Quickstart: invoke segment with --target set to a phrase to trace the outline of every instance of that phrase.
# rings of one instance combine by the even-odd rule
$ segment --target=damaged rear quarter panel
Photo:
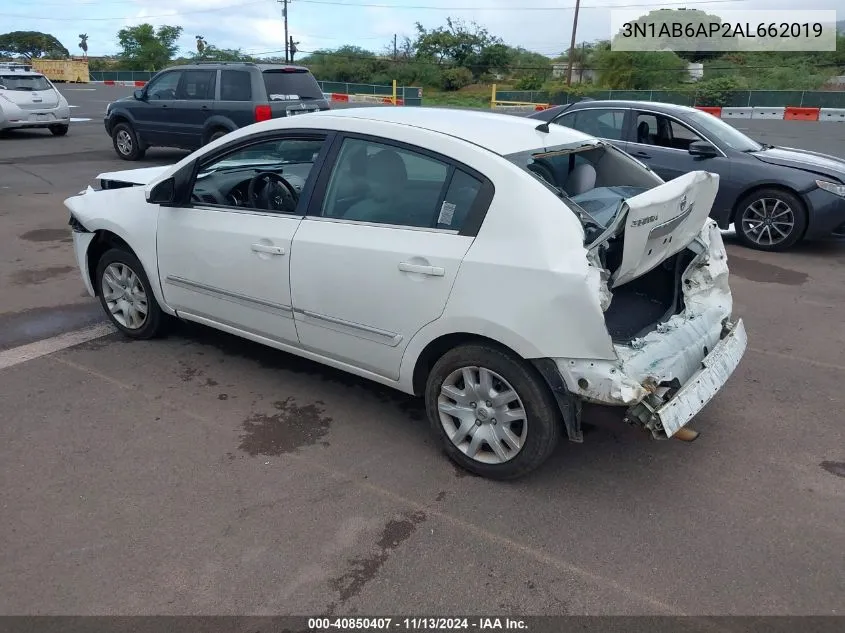
[[[725,321],[730,318],[733,309],[726,252],[719,229],[714,221],[708,220],[697,238],[690,246],[699,253],[683,274],[682,281],[685,307],[683,311],[660,324],[649,334],[626,345],[615,344],[615,360],[561,358],[556,361],[570,391],[588,401],[604,404],[631,406],[654,392],[661,383],[669,383],[675,380],[683,384],[699,369],[703,359],[718,343],[722,334]]]

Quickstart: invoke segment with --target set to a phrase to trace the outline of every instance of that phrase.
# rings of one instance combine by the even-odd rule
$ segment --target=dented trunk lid
[[[613,274],[610,287],[615,288],[647,273],[689,245],[701,231],[709,215],[718,189],[719,175],[695,170],[623,201],[619,217],[624,223],[624,244],[621,264]]]

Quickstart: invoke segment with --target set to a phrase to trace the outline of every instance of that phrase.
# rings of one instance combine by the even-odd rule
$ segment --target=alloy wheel
[[[788,238],[795,228],[796,218],[792,209],[785,201],[775,198],[759,198],[747,206],[741,217],[741,230],[750,240],[759,245],[770,247],[779,244]]]
[[[102,286],[103,297],[110,313],[117,323],[130,330],[136,330],[143,327],[147,319],[149,307],[147,297],[141,279],[128,265],[118,262],[113,262],[103,271]]]

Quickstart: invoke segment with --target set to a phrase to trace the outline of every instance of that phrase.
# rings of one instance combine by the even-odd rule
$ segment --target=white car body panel
[[[225,323],[282,343],[297,344],[297,338],[290,298],[289,269],[292,238],[300,222],[299,218],[267,213],[236,212],[206,207],[189,208],[160,208],[158,216],[158,273],[165,302],[178,313]]]
[[[627,200],[623,205],[628,207],[622,265],[614,274],[613,287],[622,285],[650,271],[666,259],[684,249],[700,231],[708,217],[718,190],[719,176],[708,172],[699,171],[688,173]]]
[[[238,129],[171,166],[103,173],[98,178],[140,186],[84,193],[65,202],[87,231],[110,230],[131,245],[144,266],[164,311],[248,338],[414,394],[414,370],[422,350],[441,336],[456,333],[474,334],[495,340],[526,359],[553,359],[569,392],[585,400],[628,407],[663,396],[651,383],[676,379],[682,383],[696,376],[710,385],[694,397],[727,379],[744,351],[742,324],[730,324],[732,306],[724,247],[714,222],[706,220],[718,186],[718,176],[697,171],[628,199],[622,216],[626,226],[622,264],[613,280],[584,245],[584,230],[577,216],[533,176],[501,155],[543,147],[600,143],[562,125],[540,133],[534,121],[500,115],[409,108],[330,111],[274,120]],[[497,188],[477,236],[322,219],[289,217],[246,210],[160,209],[144,199],[156,186],[202,155],[251,136],[288,128],[338,130],[387,138],[436,151],[484,174]],[[685,308],[644,338],[625,345],[613,343],[603,317],[615,291],[689,245],[699,256],[685,274]],[[656,436],[671,434],[693,408],[688,394],[679,414],[665,413],[666,425],[651,426]],[[719,372],[699,373],[708,362],[704,349],[719,351]],[[433,267],[435,274],[421,274],[402,264]],[[257,243],[285,251],[277,254],[251,248]],[[87,247],[84,238],[74,239],[77,250]],[[671,224],[665,236],[653,229]]]

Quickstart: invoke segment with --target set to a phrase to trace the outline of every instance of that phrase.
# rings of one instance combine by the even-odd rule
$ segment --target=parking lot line
[[[819,368],[845,371],[845,366],[841,365],[827,363],[810,359],[783,353],[749,347],[747,351],[784,360],[801,362]]]
[[[0,352],[0,370],[8,368],[30,360],[36,359],[79,344],[111,334],[117,331],[111,324],[99,324],[92,327],[66,333],[46,339]]]

